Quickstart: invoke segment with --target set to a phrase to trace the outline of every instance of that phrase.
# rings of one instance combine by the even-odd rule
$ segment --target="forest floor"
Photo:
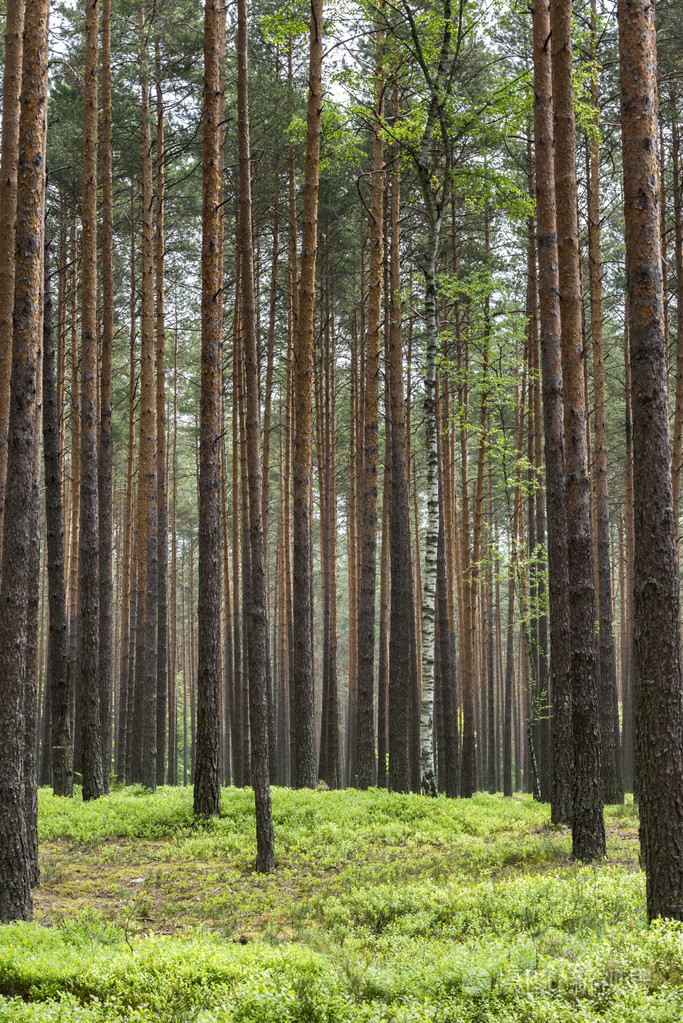
[[[668,922],[646,928],[643,876],[638,867],[637,811],[632,804],[606,808],[609,859],[587,867],[571,861],[569,831],[549,825],[549,808],[526,797],[477,796],[471,800],[427,799],[379,791],[323,792],[272,790],[278,865],[268,877],[256,874],[252,792],[224,789],[221,819],[200,825],[192,819],[192,790],[164,788],[154,795],[134,787],[89,804],[57,798],[41,789],[39,800],[42,884],[35,894],[34,923],[0,928],[0,1021],[82,1021],[86,1023],[191,1023],[457,1023],[679,1021],[683,1018],[683,927]]]

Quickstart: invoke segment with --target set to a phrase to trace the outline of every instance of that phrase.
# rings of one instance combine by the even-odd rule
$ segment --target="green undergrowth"
[[[452,1023],[596,1021],[679,1021],[683,1016],[683,931],[676,924],[645,925],[644,880],[637,863],[637,812],[632,805],[607,809],[609,860],[593,867],[572,863],[568,831],[550,827],[548,808],[525,798],[477,796],[472,800],[433,800],[384,793],[272,791],[277,840],[277,868],[268,876],[256,875],[253,795],[247,791],[224,789],[221,820],[199,824],[193,821],[191,791],[166,788],[153,795],[138,789],[120,790],[90,805],[39,793],[42,885],[36,892],[35,923],[0,928],[0,1020],[195,1023],[354,1023],[364,1021]]]

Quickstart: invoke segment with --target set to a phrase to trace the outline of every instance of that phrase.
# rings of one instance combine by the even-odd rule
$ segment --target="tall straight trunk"
[[[390,512],[390,600],[388,749],[389,757],[389,786],[392,791],[408,792],[410,788],[409,733],[411,694],[417,686],[411,653],[411,621],[414,626],[407,446],[403,366],[403,347],[400,270],[400,152],[396,145],[391,180],[391,243],[390,260],[391,280],[390,327],[388,335],[390,392],[391,465],[392,497]],[[392,92],[393,114],[398,117],[398,84],[395,78]]]
[[[320,547],[322,626],[321,711],[320,723],[318,771],[319,778],[326,780],[327,768],[327,740],[329,699],[329,570],[328,519],[329,503],[327,447],[327,408],[324,401],[325,347],[325,334],[329,335],[329,301],[322,282],[320,292],[321,323],[319,332],[320,350],[314,354],[314,381],[316,444],[318,468],[320,513],[319,524]],[[327,226],[325,231],[326,247],[326,257],[329,250]]]
[[[473,712],[474,665],[473,660],[472,555],[470,543],[470,517],[468,423],[469,409],[469,364],[468,341],[463,342],[457,324],[457,313],[456,309],[456,338],[458,345],[457,362],[459,379],[463,382],[459,385],[459,403],[461,411],[460,431],[461,459],[461,520],[460,543],[461,552],[462,596],[461,614],[464,645],[462,676],[463,730],[461,784],[461,795],[468,797],[473,794],[475,786],[473,777],[475,758]]]
[[[65,555],[64,561],[65,585],[68,578],[67,569],[68,542],[67,523],[67,476],[65,464],[66,442],[65,396],[66,390],[66,344],[67,322],[67,237],[66,217],[60,209],[59,225],[58,262],[57,334],[56,351],[56,387],[59,434],[60,467],[62,482],[62,503],[64,511],[64,527]]]
[[[438,465],[436,399],[436,361],[438,337],[436,314],[436,266],[441,220],[441,213],[433,208],[434,202],[429,182],[422,190],[432,198],[425,264],[425,358],[423,410],[425,423],[426,473],[425,485],[427,516],[423,537],[424,557],[424,570],[422,574],[422,608],[420,746],[421,787],[424,794],[434,796],[438,794],[434,764],[433,733],[435,616],[436,598],[436,562],[438,535]]]
[[[264,549],[268,552],[268,532],[270,489],[270,463],[272,400],[274,361],[275,332],[278,291],[277,287],[279,244],[279,233],[280,159],[278,151],[275,157],[275,192],[273,200],[272,244],[268,326],[264,399],[263,440],[263,506],[262,515],[264,539]]]
[[[505,676],[503,696],[503,720],[502,724],[503,740],[503,795],[510,798],[513,793],[513,711],[514,689],[514,607],[516,555],[516,533],[513,514],[512,537],[512,550],[508,567],[507,594],[508,604],[507,611]]]
[[[141,210],[142,232],[141,261],[142,276],[141,299],[141,340],[140,351],[141,367],[139,489],[144,491],[144,518],[140,518],[138,528],[144,531],[144,589],[138,580],[138,600],[143,602],[143,613],[137,615],[140,626],[137,653],[143,660],[142,671],[136,675],[142,682],[142,742],[141,783],[154,792],[157,782],[157,615],[158,593],[158,493],[155,365],[153,185],[148,42],[148,33],[142,10],[140,20],[141,38],[140,42],[142,140],[142,181]]]
[[[224,437],[221,442],[221,495],[223,538],[223,564],[224,604],[225,610],[224,621],[223,668],[223,776],[225,784],[231,784],[233,775],[232,766],[232,754],[233,746],[232,735],[234,711],[234,670],[233,647],[233,624],[231,600],[228,498],[227,449]],[[174,398],[174,420],[176,414]]]
[[[249,785],[251,781],[251,760],[249,670],[249,661],[251,626],[252,567],[251,563],[249,485],[246,419],[246,381],[243,346],[244,342],[242,328],[240,334],[238,401],[240,447],[240,480],[241,512],[240,521],[242,537],[241,551],[242,587],[242,640],[243,662],[240,732],[241,736],[244,784]],[[240,311],[243,285],[241,281],[240,290]],[[238,247],[240,244],[241,234],[238,230]]]
[[[156,142],[156,223],[155,246],[156,336],[156,393],[157,461],[158,536],[157,664],[156,668],[157,688],[156,727],[157,761],[156,767],[157,783],[163,786],[166,776],[168,690],[168,504],[167,481],[165,348],[165,238],[164,227],[165,205],[165,163],[164,114],[160,51],[157,40],[155,67],[157,137]]]
[[[342,784],[338,679],[338,623],[337,548],[337,481],[336,426],[336,339],[334,302],[328,252],[327,271],[327,286],[330,302],[330,318],[329,341],[326,352],[327,366],[326,378],[327,394],[326,400],[329,407],[327,418],[327,441],[329,521],[328,543],[329,571],[329,674],[328,729],[327,733],[329,782],[332,788],[340,788]]]
[[[194,785],[196,776],[197,728],[198,706],[196,681],[197,677],[197,663],[195,643],[195,588],[194,545],[191,539],[189,559],[188,620],[187,632],[188,662],[188,695],[190,728],[189,729],[189,762],[188,766],[190,782]]]
[[[389,428],[385,435],[385,453],[382,510],[382,528],[380,552],[379,637],[378,676],[377,752],[378,758],[377,785],[381,788],[387,789],[387,741],[388,719],[388,633],[389,611],[389,552],[390,536],[389,509],[391,501],[391,483],[390,456],[391,441]]]
[[[633,615],[634,609],[634,491],[633,468],[633,438],[631,404],[631,371],[629,329],[628,294],[625,294],[624,373],[625,389],[625,445],[626,451],[624,481],[624,498],[626,605],[626,662],[623,677],[623,766],[625,783],[637,799],[637,785],[635,771],[634,685]]]
[[[5,515],[3,570],[0,599],[0,721],[3,740],[0,768],[4,783],[0,789],[0,922],[30,918],[32,910],[31,885],[33,880],[26,822],[26,794],[24,786],[25,687],[30,580],[28,576],[32,527],[37,518],[36,462],[38,457],[38,408],[40,389],[41,286],[44,224],[45,169],[44,148],[46,121],[48,53],[48,0],[37,0],[27,8],[25,26],[19,156],[11,400],[8,437],[8,464]]]
[[[381,69],[383,34],[379,29],[376,34],[376,61],[374,93],[372,159],[372,194],[370,224],[370,264],[365,371],[365,416],[363,446],[364,462],[362,493],[362,513],[360,591],[358,618],[358,660],[355,782],[360,789],[375,785],[376,770],[374,716],[374,666],[378,469],[379,376],[383,272],[384,148],[381,130],[384,113],[384,82]]]
[[[249,637],[249,697],[252,767],[252,782],[254,790],[257,846],[256,867],[258,872],[267,872],[274,867],[274,838],[269,779],[267,673],[266,661],[268,629],[265,557],[262,512],[261,446],[257,340],[255,318],[251,199],[250,139],[248,99],[248,32],[246,0],[238,0],[237,58],[238,62],[238,118],[240,198],[241,309],[246,387],[246,436],[247,444],[251,570],[251,607]]]
[[[174,334],[174,377],[173,402],[172,476],[171,541],[171,635],[170,658],[168,745],[169,749],[167,783],[171,785],[178,785],[178,718],[177,695],[178,639],[177,548],[177,478],[178,472],[177,449],[178,365],[178,339],[177,306],[176,302],[176,322]],[[227,565],[228,550],[226,542],[225,555]],[[229,665],[232,669],[232,659]]]
[[[69,514],[69,562],[67,579],[68,595],[69,661],[73,681],[72,690],[72,733],[74,737],[74,767],[80,757],[80,737],[75,727],[77,691],[76,662],[78,606],[78,556],[80,505],[80,368],[77,295],[78,287],[78,251],[76,221],[74,216],[71,229],[71,261],[72,265],[70,303],[71,373],[70,419]],[[80,772],[80,761],[77,768]]]
[[[681,699],[679,608],[680,600],[672,496],[666,348],[663,318],[663,289],[659,227],[659,181],[657,157],[656,43],[654,10],[619,0],[618,7],[626,254],[633,423],[635,556],[634,567],[634,688],[636,711],[636,748],[640,819],[640,839],[646,874],[648,919],[662,916],[682,920],[683,863],[680,854],[683,843],[683,703]]]
[[[611,804],[622,801],[618,736],[618,723],[614,717],[616,685],[616,657],[613,630],[612,591],[609,532],[609,502],[607,468],[607,447],[604,352],[603,347],[603,304],[600,211],[599,108],[597,77],[591,77],[591,98],[594,132],[591,138],[588,174],[588,231],[589,277],[593,358],[594,423],[593,472],[596,495],[596,518],[600,685],[599,701],[602,748],[603,801]],[[591,15],[591,50],[593,62],[597,60],[596,0],[592,0]]]
[[[292,477],[294,401],[293,354],[298,318],[297,222],[296,181],[295,173],[296,165],[294,147],[290,145],[288,156],[288,254],[287,277],[287,335],[285,413],[285,446],[283,464],[283,496],[282,505],[283,527],[283,572],[284,624],[286,631],[287,662],[286,666],[287,688],[286,692],[288,732],[284,742],[288,755],[286,762],[288,780],[291,785],[296,774],[295,765],[296,742],[294,734],[295,724],[294,705],[296,697],[293,682],[293,631],[294,627],[292,597],[293,582],[292,577]],[[291,104],[293,95],[292,48],[290,41],[288,49],[288,88]]]
[[[673,515],[678,557],[680,563],[680,511],[681,471],[683,460],[683,189],[681,175],[680,130],[676,105],[672,95],[672,136],[673,150],[672,157],[673,169],[675,256],[677,291],[676,373],[672,466],[673,506]]]
[[[528,694],[531,711],[531,718],[527,725],[529,740],[533,745],[535,758],[539,756],[541,737],[541,720],[545,710],[543,704],[544,696],[538,683],[538,589],[539,569],[537,561],[538,553],[538,541],[536,535],[536,496],[538,485],[534,462],[536,392],[539,386],[536,361],[539,343],[538,328],[537,280],[535,242],[535,218],[530,215],[527,249],[527,314],[528,318],[527,341],[528,377],[529,383],[527,409],[527,511],[529,616],[527,624],[528,646],[533,690]],[[533,177],[530,158],[530,138],[527,138],[529,193],[533,196]],[[533,792],[541,799],[540,776]]]
[[[659,203],[662,276],[664,284],[663,291],[663,311],[664,335],[667,353],[667,366],[669,371],[671,354],[669,344],[669,303],[667,226],[666,165],[663,124],[660,119],[658,131],[659,148],[658,157],[658,163],[660,175],[660,199]]]
[[[534,439],[532,463],[535,467],[537,482],[535,498],[537,557],[537,569],[536,578],[538,609],[537,629],[538,665],[537,691],[540,697],[540,714],[539,779],[542,802],[552,802],[552,756],[551,743],[552,739],[550,711],[548,641],[548,617],[546,611],[547,563],[545,494],[543,484],[543,431],[539,337],[537,330],[531,354],[531,365],[537,382],[534,392]]]
[[[440,758],[444,769],[439,778],[439,786],[447,796],[454,798],[459,795],[457,711],[455,663],[452,659],[451,624],[453,617],[447,580],[446,533],[444,508],[445,504],[444,481],[446,474],[439,472],[439,533],[437,545],[437,563],[436,602],[438,622],[438,642],[437,647],[439,666],[442,726]],[[443,442],[439,442],[440,457],[443,461]],[[443,438],[444,434],[440,428],[439,436]]]
[[[42,547],[42,569],[40,579],[41,590],[39,604],[39,641],[36,665],[38,684],[38,699],[39,713],[37,747],[37,753],[40,757],[38,779],[38,786],[50,786],[52,782],[51,749],[51,715],[50,676],[48,668],[47,633],[48,604],[47,591],[47,556],[46,545]]]
[[[520,556],[524,550],[524,520],[522,503],[524,414],[527,390],[527,352],[525,343],[525,357],[515,410],[515,483],[511,524],[511,545],[508,570],[508,619],[506,672],[504,699],[504,751],[503,755],[504,795],[510,796],[513,790],[512,765],[514,750],[514,790],[521,788],[521,746],[520,739],[521,693],[524,668],[522,655],[518,659],[517,684],[515,688],[514,655],[514,604],[516,592],[519,603],[520,616],[524,616],[527,610],[526,601],[526,586]],[[520,654],[522,649],[522,630],[520,630]]]
[[[2,566],[4,510],[7,474],[9,417],[10,413],[10,384],[12,365],[13,323],[17,197],[17,176],[19,143],[20,97],[22,78],[22,55],[25,0],[8,0],[6,8],[4,65],[2,94],[3,102],[0,174],[0,571]]]
[[[134,568],[133,563],[135,546],[134,539],[134,518],[135,502],[134,498],[136,359],[135,349],[136,331],[135,208],[134,191],[131,187],[130,290],[130,341],[128,407],[128,438],[123,558],[121,569],[123,575],[122,588],[123,595],[119,687],[118,730],[118,756],[116,766],[116,773],[118,782],[129,781],[130,759],[128,755],[132,726],[132,716],[134,701],[134,687],[128,683],[134,676],[131,667],[134,656],[134,647],[132,621]]]
[[[467,655],[471,660],[471,669],[464,694],[461,787],[461,796],[470,797],[477,788],[477,745],[475,735],[475,687],[477,679],[478,598],[482,527],[483,521],[484,477],[487,429],[489,360],[488,347],[488,297],[485,311],[485,329],[480,417],[480,431],[473,522],[472,554],[468,573],[465,579],[467,598],[471,619],[468,624],[470,633]],[[488,214],[486,220],[486,248],[489,248]],[[469,547],[469,531],[464,534],[464,541]],[[481,692],[478,685],[477,693]]]
[[[414,675],[417,681],[411,696],[409,735],[410,768],[411,776],[411,792],[422,793],[421,742],[422,667],[422,621],[423,599],[422,570],[420,540],[420,525],[418,511],[417,486],[417,464],[413,460],[413,495],[414,543],[414,612],[411,623],[411,657],[415,667]]]
[[[565,412],[568,550],[572,661],[572,718],[574,737],[574,759],[572,833],[573,854],[577,859],[591,860],[605,855],[605,835],[603,818],[597,652],[594,631],[596,615],[595,582],[590,512],[587,415],[583,375],[582,307],[579,276],[579,253],[575,153],[575,130],[571,27],[571,3],[566,0],[551,0],[552,59],[555,141],[555,168],[563,388]]]
[[[82,214],[81,334],[80,499],[79,552],[79,616],[76,672],[80,708],[83,798],[87,800],[101,796],[104,792],[99,680],[99,550],[97,428],[98,356],[97,317],[97,197],[98,65],[99,0],[91,0],[86,7],[86,60],[84,84],[84,125]]]
[[[234,685],[233,712],[231,723],[231,732],[234,778],[234,782],[238,787],[245,784],[245,769],[243,753],[242,730],[243,677],[242,663],[240,574],[239,569],[241,548],[239,530],[240,487],[239,470],[239,417],[238,400],[240,372],[239,349],[241,343],[239,332],[239,293],[236,289],[234,317],[234,334],[232,364],[233,390],[232,427],[232,578],[233,612]],[[238,287],[240,279],[238,258],[237,279]]]
[[[52,782],[55,795],[72,797],[73,793],[73,751],[70,708],[71,702],[67,652],[66,600],[64,568],[64,536],[61,471],[59,441],[59,421],[56,388],[52,317],[52,302],[49,281],[49,250],[46,245],[44,271],[43,376],[43,428],[46,498],[46,520],[49,604],[49,628],[48,669],[50,681]]]
[[[311,0],[305,175],[302,220],[302,251],[297,323],[294,344],[295,419],[293,473],[294,504],[293,517],[293,605],[296,611],[293,617],[293,668],[292,682],[294,690],[294,787],[314,787],[316,783],[317,763],[314,719],[313,639],[311,625],[311,601],[310,570],[312,546],[311,499],[312,455],[312,364],[314,348],[315,312],[315,281],[322,96],[322,60],[323,0]]]
[[[351,416],[349,426],[349,497],[347,507],[348,615],[348,717],[346,731],[346,779],[350,780],[350,763],[355,745],[355,701],[357,670],[358,583],[357,566],[358,482],[358,470],[359,456],[357,440],[357,426],[359,415],[359,369],[358,311],[357,307],[354,311],[350,351],[350,410]]]
[[[336,474],[335,351],[334,309],[330,268],[329,229],[326,228],[325,309],[324,326],[321,336],[323,350],[321,354],[319,433],[323,456],[323,471],[321,475],[321,554],[323,569],[324,658],[323,683],[323,711],[321,723],[320,766],[319,775],[330,788],[338,788],[340,784],[339,743],[339,717],[337,671],[337,583]]]
[[[186,786],[188,782],[188,750],[187,733],[188,683],[188,655],[187,632],[186,596],[185,575],[185,555],[184,550],[181,560],[181,605],[182,609],[181,620],[181,656],[183,687],[183,780],[182,785]]]
[[[194,784],[194,813],[208,817],[220,814],[220,759],[221,652],[220,633],[221,580],[220,566],[221,542],[220,456],[221,414],[221,365],[223,257],[221,217],[223,197],[221,148],[222,136],[220,93],[223,89],[221,61],[222,41],[225,30],[225,10],[216,0],[206,0],[204,26],[203,167],[202,246],[202,333],[199,506],[198,675],[197,733]]]
[[[495,541],[496,552],[494,568],[495,576],[495,611],[496,619],[495,628],[496,650],[496,700],[498,713],[496,724],[496,791],[501,791],[501,776],[503,741],[503,723],[505,702],[503,689],[504,685],[504,679],[502,649],[501,593],[500,580],[500,549],[497,524],[494,519]]]
[[[113,583],[112,566],[113,535],[112,446],[112,368],[114,329],[113,222],[112,134],[111,53],[111,0],[103,0],[102,5],[102,212],[102,323],[98,452],[99,576],[99,688],[103,786],[104,793],[109,792],[109,778],[112,767],[112,692],[114,676]]]
[[[496,549],[494,542],[494,523],[493,504],[492,465],[489,459],[488,476],[488,510],[487,521],[489,538],[485,581],[487,633],[486,637],[487,659],[487,719],[486,723],[487,737],[487,750],[486,783],[489,793],[494,794],[497,790],[497,780],[495,696],[495,668],[494,613],[494,564]]]
[[[532,7],[533,34],[535,157],[537,232],[539,275],[539,300],[546,482],[548,549],[548,584],[550,635],[549,687],[551,691],[552,761],[551,817],[554,823],[571,824],[573,758],[571,704],[571,632],[570,627],[566,481],[558,254],[553,147],[553,121],[549,9],[544,0],[534,0]]]

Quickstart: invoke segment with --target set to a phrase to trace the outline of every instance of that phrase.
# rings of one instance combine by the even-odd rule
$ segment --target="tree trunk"
[[[251,607],[249,637],[249,696],[253,786],[254,790],[257,846],[256,869],[260,872],[269,872],[274,866],[274,838],[269,779],[267,679],[266,661],[268,628],[264,538],[263,534],[259,381],[254,299],[254,280],[251,212],[251,182],[248,98],[248,33],[246,0],[238,0],[237,56],[238,60],[238,116],[240,199],[241,304],[246,386],[246,438],[247,442],[251,571]]]
[[[552,58],[555,141],[555,168],[563,388],[565,413],[568,547],[572,662],[572,720],[574,736],[574,765],[572,826],[573,854],[577,859],[592,860],[605,855],[605,837],[603,816],[597,662],[594,623],[596,618],[593,549],[590,515],[590,483],[588,469],[588,435],[583,373],[582,308],[579,274],[579,246],[576,192],[574,97],[572,75],[571,4],[565,0],[551,0]]]
[[[293,517],[293,605],[297,612],[293,616],[293,646],[292,683],[294,691],[294,788],[314,787],[316,783],[317,762],[314,720],[313,640],[311,626],[311,600],[310,571],[312,544],[312,527],[310,515],[312,471],[312,368],[315,322],[315,283],[322,93],[323,0],[311,0],[305,178],[302,220],[302,253],[297,325],[294,340],[295,419],[293,473],[294,506]]]
[[[0,572],[2,564],[4,510],[7,474],[9,418],[10,414],[10,384],[12,365],[13,323],[17,197],[17,180],[23,35],[25,0],[8,0],[6,8],[4,64],[2,93],[3,103],[0,179]]]
[[[157,40],[156,47],[156,103],[157,125],[156,152],[156,223],[155,246],[156,336],[156,382],[158,545],[157,663],[156,670],[157,686],[156,729],[157,758],[156,763],[157,784],[163,786],[166,776],[168,690],[168,504],[167,481],[165,348],[165,240],[164,227],[165,205],[165,164],[164,113],[159,44]]]
[[[98,446],[99,471],[98,482],[99,546],[99,688],[103,792],[109,792],[109,778],[112,767],[112,692],[114,673],[113,588],[112,563],[113,533],[112,516],[113,495],[112,490],[112,366],[114,331],[113,220],[112,137],[111,59],[110,54],[111,0],[102,0],[102,189],[103,201],[102,224],[102,270],[103,302],[100,389],[100,416]]]
[[[551,800],[551,815],[554,823],[571,824],[573,754],[571,712],[571,633],[570,629],[566,483],[559,282],[553,148],[553,124],[551,58],[549,49],[550,21],[548,6],[543,0],[534,0],[532,7],[533,30],[534,79],[535,164],[541,349],[541,379],[543,395],[547,510],[550,641],[549,687],[551,692],[553,760]]]
[[[138,613],[139,639],[136,656],[142,659],[142,669],[136,674],[142,685],[142,753],[140,779],[144,786],[154,792],[157,782],[157,615],[158,593],[158,494],[155,362],[153,189],[148,43],[148,34],[142,10],[140,20],[141,107],[142,121],[142,183],[141,206],[142,234],[141,257],[142,281],[141,291],[140,446],[138,486],[144,493],[144,518],[139,519],[139,531],[144,530],[144,546],[141,551],[140,568],[144,557],[144,587],[138,577],[138,601],[143,603],[143,614]]]
[[[370,269],[365,369],[365,425],[363,445],[364,461],[362,496],[362,514],[360,590],[358,621],[358,657],[355,783],[360,789],[376,784],[376,767],[374,713],[374,665],[378,470],[379,376],[383,269],[384,151],[381,129],[384,113],[384,82],[381,69],[383,34],[379,28],[376,33],[376,60],[374,94],[372,155],[372,194],[370,224]]]
[[[635,556],[634,571],[634,628],[637,778],[639,795],[641,848],[646,871],[648,919],[662,916],[682,920],[681,891],[683,887],[683,724],[682,716],[679,617],[679,591],[672,495],[667,380],[667,354],[664,335],[657,154],[656,43],[653,9],[637,7],[628,0],[619,0],[618,8],[629,329],[633,423]]]
[[[48,569],[49,619],[48,669],[50,681],[52,782],[55,795],[72,797],[73,793],[73,752],[70,708],[71,702],[67,652],[66,603],[64,565],[64,537],[61,470],[59,442],[59,418],[56,389],[52,318],[52,302],[49,281],[49,249],[46,244],[44,269],[43,378],[43,429],[46,497],[45,501]]]
[[[674,210],[677,299],[676,368],[675,403],[672,464],[673,508],[673,516],[678,558],[680,563],[680,511],[681,471],[683,459],[683,188],[681,178],[680,145],[680,130],[676,105],[672,96],[672,119]]]
[[[411,655],[411,620],[414,624],[408,474],[403,365],[400,278],[400,150],[396,145],[391,181],[391,251],[390,255],[391,287],[389,350],[390,406],[392,498],[390,512],[390,583],[389,684],[389,722],[388,726],[389,786],[392,791],[406,792],[410,790],[409,729],[411,696],[418,683],[412,672],[413,662]],[[393,90],[393,115],[398,116],[398,86],[395,79]]]
[[[609,503],[607,469],[607,435],[605,417],[605,373],[603,343],[603,307],[600,215],[599,106],[597,77],[593,75],[591,81],[591,97],[594,133],[591,138],[588,174],[588,229],[589,281],[591,305],[591,330],[593,355],[594,429],[593,461],[596,502],[600,686],[599,700],[602,747],[603,800],[608,803],[622,802],[618,732],[618,722],[614,717],[616,685],[616,658],[613,631],[612,590],[609,533]],[[591,17],[591,48],[593,61],[597,60],[596,0],[592,0]]]
[[[194,784],[194,813],[206,817],[220,814],[220,738],[221,648],[220,635],[221,579],[220,565],[221,543],[220,451],[221,419],[221,366],[223,257],[221,224],[223,195],[221,152],[220,94],[223,88],[222,72],[220,60],[225,12],[217,0],[206,0],[204,27],[203,186],[202,232],[202,331],[199,510],[198,679],[197,733]]]
[[[80,707],[83,800],[98,798],[104,793],[100,712],[99,669],[99,548],[97,428],[98,382],[97,295],[97,206],[98,54],[99,1],[91,0],[86,7],[86,62],[84,84],[84,132],[83,153],[81,319],[80,512],[79,537],[79,611],[77,657],[77,684]]]
[[[24,781],[25,691],[29,589],[28,566],[31,540],[30,531],[38,510],[32,507],[38,495],[34,484],[38,445],[38,419],[40,347],[42,312],[40,300],[43,250],[45,177],[44,148],[46,121],[48,48],[48,0],[35,0],[26,11],[19,153],[13,348],[5,522],[2,583],[0,587],[0,677],[4,680],[0,692],[0,733],[4,738],[0,767],[3,782],[0,793],[0,922],[30,918],[32,910],[30,853],[26,826]]]
[[[436,562],[438,535],[438,469],[436,403],[436,361],[438,337],[436,317],[436,263],[441,220],[440,214],[433,211],[429,232],[424,274],[425,280],[425,349],[424,398],[423,404],[426,436],[426,476],[425,485],[427,516],[423,537],[424,557],[424,571],[422,577],[422,639],[421,660],[422,666],[420,724],[420,753],[421,787],[424,794],[434,796],[438,794],[435,775],[433,741],[434,664],[436,586]],[[463,739],[463,763],[466,761]]]
[[[169,748],[167,784],[178,785],[178,720],[177,697],[178,637],[177,555],[177,478],[178,472],[177,449],[178,365],[178,339],[177,306],[176,302],[176,322],[174,334],[174,379],[173,402],[172,491],[171,528],[171,648],[170,652],[169,717],[168,744]],[[226,567],[228,563],[228,548],[226,542],[225,549]]]
[[[122,590],[123,596],[119,685],[118,730],[118,756],[116,766],[116,773],[118,782],[131,781],[130,774],[131,760],[129,755],[134,701],[134,673],[133,666],[135,650],[134,636],[135,572],[134,566],[135,546],[134,524],[135,496],[134,472],[135,466],[135,409],[136,375],[135,341],[136,337],[136,283],[135,254],[136,250],[134,189],[131,187],[130,290],[130,337],[128,411],[128,439],[123,559],[122,571],[123,575]]]

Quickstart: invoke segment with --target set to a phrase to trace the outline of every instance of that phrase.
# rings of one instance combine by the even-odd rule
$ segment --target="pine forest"
[[[683,429],[683,4],[670,0],[315,0],[3,0],[0,171],[0,924],[0,1022],[522,1023],[679,1021],[683,1016],[683,707],[681,584]]]

